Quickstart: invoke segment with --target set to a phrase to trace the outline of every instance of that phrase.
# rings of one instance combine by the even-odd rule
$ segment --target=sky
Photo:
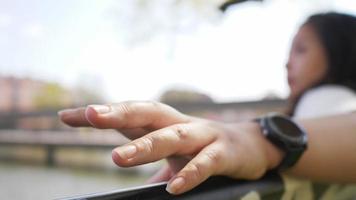
[[[129,12],[130,0],[64,0],[60,1],[48,0],[0,0],[0,74],[34,78],[58,82],[68,87],[83,85],[106,96],[109,101],[138,100],[157,99],[162,92],[170,88],[191,88],[209,95],[219,102],[255,100],[272,93],[285,98],[288,94],[285,65],[287,61],[291,41],[299,26],[311,13],[332,10],[356,14],[356,2],[352,0],[266,0],[262,3],[246,3],[232,7],[223,15],[213,15],[208,18],[194,16],[189,11],[180,12],[181,22],[190,25],[179,28],[169,26],[176,15],[172,15],[169,9],[157,9],[155,16],[158,23],[152,23],[149,15],[136,18]],[[139,35],[146,41],[137,40],[134,44],[127,42]],[[167,2],[168,0],[153,0],[149,2]],[[160,27],[161,22],[167,24]]]

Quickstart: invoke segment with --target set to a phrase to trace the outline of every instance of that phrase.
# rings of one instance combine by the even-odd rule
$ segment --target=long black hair
[[[356,91],[356,17],[351,15],[332,12],[322,13],[310,16],[303,25],[310,26],[316,33],[326,53],[327,61],[327,72],[325,76],[321,81],[314,85],[309,89],[325,84],[335,84],[345,86],[355,91]],[[293,116],[296,105],[303,94],[294,100],[292,100],[290,113],[289,114]]]

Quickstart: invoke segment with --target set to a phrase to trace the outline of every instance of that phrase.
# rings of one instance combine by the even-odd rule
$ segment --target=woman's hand
[[[132,140],[131,142],[113,150],[112,158],[118,166],[127,167],[153,162],[164,158],[168,159],[168,165],[160,170],[150,181],[169,181],[166,190],[173,194],[178,194],[188,191],[213,175],[226,175],[234,178],[251,179],[258,179],[268,170],[278,165],[283,154],[265,139],[257,123],[248,122],[229,124],[210,121],[185,115],[164,104],[153,102],[124,102],[119,104],[101,105],[94,105],[83,108],[66,110],[59,113],[62,120],[69,125],[77,127],[82,126],[90,126],[102,129],[116,129]]]

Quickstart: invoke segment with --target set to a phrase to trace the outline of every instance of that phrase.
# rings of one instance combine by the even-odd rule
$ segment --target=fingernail
[[[173,182],[167,184],[166,191],[170,193],[176,193],[184,186],[185,182],[184,178],[180,177],[176,178],[172,181]]]
[[[88,107],[92,108],[93,109],[99,114],[103,114],[107,113],[111,111],[111,108],[109,106],[103,105],[89,105]]]
[[[127,145],[129,146],[120,147],[115,150],[116,154],[117,152],[121,158],[125,159],[129,159],[134,157],[137,151],[137,150],[136,146],[132,145]]]

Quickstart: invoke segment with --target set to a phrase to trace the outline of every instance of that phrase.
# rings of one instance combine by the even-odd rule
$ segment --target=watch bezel
[[[261,122],[263,127],[267,128],[266,133],[264,133],[267,137],[273,137],[274,140],[278,140],[279,142],[283,143],[288,146],[289,150],[291,150],[291,148],[297,148],[299,149],[301,145],[305,144],[307,140],[305,132],[302,127],[301,127],[286,116],[280,115],[282,114],[271,113],[264,117]],[[283,132],[281,130],[274,121],[277,118],[282,119],[286,123],[290,123],[289,125],[293,125],[295,129],[299,131],[299,135],[297,136],[293,136],[286,134]]]

